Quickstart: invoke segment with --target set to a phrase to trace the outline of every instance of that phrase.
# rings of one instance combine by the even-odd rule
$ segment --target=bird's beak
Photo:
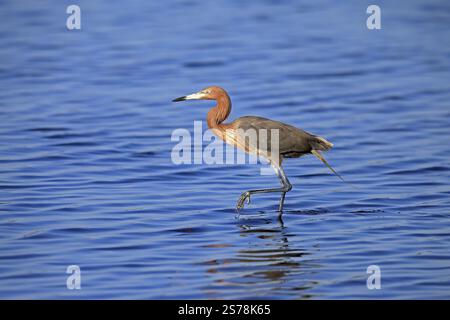
[[[173,100],[171,101],[175,102],[189,100],[198,100],[203,98],[204,94],[200,92],[195,93],[190,95],[180,97]]]

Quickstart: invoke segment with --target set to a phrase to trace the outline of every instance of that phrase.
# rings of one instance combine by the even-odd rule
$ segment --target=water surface
[[[133,1],[121,2],[81,0],[82,30],[69,32],[65,27],[67,1],[13,1],[0,4],[0,191],[0,298],[32,298],[235,299],[289,299],[370,298],[409,299],[450,298],[450,186],[450,108],[450,5],[444,1],[410,1],[406,4],[378,1],[382,9],[382,30],[370,31],[366,28],[366,8],[371,3],[364,1],[316,1],[307,5],[285,1],[263,1],[252,4],[240,1]],[[325,137],[336,145],[326,156],[330,162],[355,188],[341,182],[313,156],[285,161],[285,170],[295,188],[287,195],[283,220],[276,218],[278,195],[254,196],[252,204],[237,216],[234,207],[239,194],[247,189],[278,185],[275,176],[261,176],[259,165],[175,165],[171,160],[172,130],[179,128],[193,129],[194,120],[204,120],[212,102],[170,103],[172,99],[210,85],[220,85],[228,90],[233,100],[232,118],[250,114],[279,119]],[[66,289],[66,267],[74,264],[80,266],[82,274],[81,290]],[[378,265],[382,273],[382,290],[367,290],[367,266]]]

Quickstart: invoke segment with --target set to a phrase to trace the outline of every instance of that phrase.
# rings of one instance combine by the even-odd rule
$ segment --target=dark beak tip
[[[172,100],[172,102],[186,101],[185,100],[185,96],[181,97],[180,97]]]

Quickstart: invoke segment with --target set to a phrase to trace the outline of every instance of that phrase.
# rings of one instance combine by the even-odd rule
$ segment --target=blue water
[[[29,1],[0,2],[0,223],[0,298],[42,298],[223,299],[260,298],[289,299],[370,298],[407,299],[450,298],[450,4],[445,1],[377,1],[382,11],[382,30],[368,31],[366,24],[368,1],[312,1],[304,4],[287,1],[261,1],[250,3],[239,1],[75,1],[82,9],[82,30],[66,30],[66,7],[74,1]],[[194,120],[204,120],[212,102],[171,103],[173,98],[194,92],[211,84],[226,87],[233,101],[232,119],[245,115],[258,115],[286,122],[327,138],[336,145],[325,157],[354,187],[341,182],[313,156],[287,160],[284,168],[294,187],[287,195],[283,220],[276,218],[278,195],[256,196],[238,217],[234,208],[239,194],[247,189],[279,185],[275,176],[260,176],[260,165],[176,165],[171,161],[172,131],[181,127],[193,131]],[[66,267],[77,264],[81,269],[81,290],[66,289]],[[381,270],[381,290],[368,290],[366,285],[368,265],[378,265]]]

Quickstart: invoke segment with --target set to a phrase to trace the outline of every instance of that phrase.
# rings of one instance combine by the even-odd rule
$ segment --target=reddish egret
[[[240,197],[237,203],[237,210],[243,208],[245,201],[249,203],[251,195],[261,193],[268,193],[277,192],[281,193],[281,198],[279,204],[279,212],[282,213],[286,193],[293,188],[281,166],[283,158],[297,158],[307,154],[313,154],[319,159],[335,174],[342,179],[340,175],[329,165],[320,152],[329,150],[334,144],[321,137],[309,133],[303,130],[281,122],[255,116],[245,116],[237,119],[230,123],[223,123],[229,115],[231,110],[231,101],[229,96],[225,90],[220,87],[215,86],[211,86],[196,93],[174,99],[173,102],[188,100],[216,100],[217,105],[210,110],[207,115],[207,123],[209,128],[220,138],[224,141],[243,150],[248,153],[255,154],[263,157],[271,164],[280,180],[281,184],[280,188],[259,189],[246,191]],[[261,143],[263,141],[256,141],[256,143],[249,143],[248,135],[246,133],[252,130],[256,133],[257,139],[262,140],[261,136],[259,132],[264,130],[266,133],[265,144]],[[278,136],[278,152],[272,152],[271,137],[274,128],[277,132]]]

